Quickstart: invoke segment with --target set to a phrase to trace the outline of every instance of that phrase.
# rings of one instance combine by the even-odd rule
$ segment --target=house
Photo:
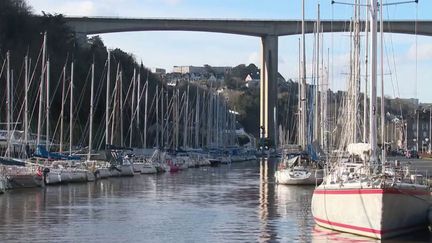
[[[245,81],[245,86],[248,88],[254,88],[259,87],[260,81],[260,77],[258,72],[256,73],[252,73],[247,75],[244,81]]]
[[[152,68],[151,70],[154,74],[159,75],[165,75],[166,73],[166,69],[160,68]]]
[[[207,78],[208,82],[212,82],[213,83],[219,80],[217,79],[212,73],[208,79]]]

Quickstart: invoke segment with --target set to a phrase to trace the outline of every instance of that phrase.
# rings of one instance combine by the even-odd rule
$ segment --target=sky
[[[227,19],[274,19],[278,20],[301,19],[301,0],[26,0],[36,14],[43,12],[54,14],[63,14],[67,16],[95,16],[141,18],[204,18]],[[165,68],[169,73],[173,66],[186,65],[200,66],[207,64],[214,66],[232,66],[253,63],[259,67],[260,39],[256,37],[226,34],[199,32],[159,31],[148,31],[144,32],[128,32],[105,34],[99,35],[109,48],[120,48],[134,55],[138,62],[142,61],[144,65],[150,68]],[[386,97],[417,98],[422,102],[432,103],[432,37],[396,34],[384,34],[384,76]],[[345,89],[349,65],[349,33],[324,33],[324,61],[329,68],[330,86],[333,90]],[[299,35],[279,37],[279,72],[287,79],[298,80],[298,45]],[[419,0],[418,4],[391,5],[384,7],[384,19],[432,20],[432,0]],[[340,4],[331,4],[331,0],[306,0],[306,19],[316,19],[318,2],[321,7],[321,19],[348,19],[352,17],[352,7]],[[306,40],[307,69],[311,71],[313,35],[307,35]],[[383,0],[384,4],[389,3],[404,2],[408,0]],[[353,2],[353,0],[338,0],[338,2]],[[363,3],[367,0],[359,0]]]

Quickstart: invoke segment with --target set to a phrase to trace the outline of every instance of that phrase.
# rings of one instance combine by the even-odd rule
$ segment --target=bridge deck
[[[118,32],[145,31],[192,31],[213,32],[255,36],[277,36],[296,35],[301,33],[301,20],[247,20],[225,19],[137,19],[97,17],[92,18],[84,17],[65,17],[66,23],[74,29],[77,33],[86,34],[96,34]],[[407,34],[416,34],[416,21],[406,20],[393,20],[384,22],[384,31],[387,32]],[[349,32],[350,21],[340,20],[335,21],[329,20],[321,20],[321,24],[324,32]],[[432,21],[427,20],[417,21],[417,34],[422,35],[432,36]],[[314,25],[315,21],[309,20],[305,22],[305,33],[311,33],[314,31]],[[360,28],[364,29],[363,21]]]

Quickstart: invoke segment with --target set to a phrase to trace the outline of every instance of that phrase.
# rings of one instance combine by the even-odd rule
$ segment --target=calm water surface
[[[276,161],[256,161],[211,168],[190,169],[173,174],[167,173],[159,175],[140,175],[130,178],[112,178],[93,183],[53,186],[37,189],[10,191],[0,196],[0,242],[192,242],[363,242],[370,242],[370,239],[329,231],[315,226],[310,209],[313,186],[275,186],[273,177],[276,166]],[[407,238],[396,239],[392,241],[419,242],[430,242],[429,232],[422,232]]]

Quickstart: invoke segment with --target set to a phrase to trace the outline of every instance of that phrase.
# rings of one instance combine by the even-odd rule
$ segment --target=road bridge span
[[[167,18],[149,19],[77,17],[65,17],[66,23],[79,35],[101,34],[106,33],[121,32],[144,31],[191,31],[212,32],[243,35],[260,37],[262,45],[261,56],[260,108],[260,126],[264,127],[262,137],[269,138],[276,143],[278,141],[277,126],[277,94],[278,52],[278,36],[284,36],[301,34],[301,20],[249,20],[227,19],[173,19]],[[432,21],[394,21],[384,21],[384,31],[388,32],[406,34],[415,34],[432,36]],[[343,20],[321,20],[321,25],[324,32],[347,32],[351,22]],[[311,33],[314,31],[314,21],[309,20],[305,22],[305,33]],[[364,31],[364,23],[362,22],[361,27]]]

